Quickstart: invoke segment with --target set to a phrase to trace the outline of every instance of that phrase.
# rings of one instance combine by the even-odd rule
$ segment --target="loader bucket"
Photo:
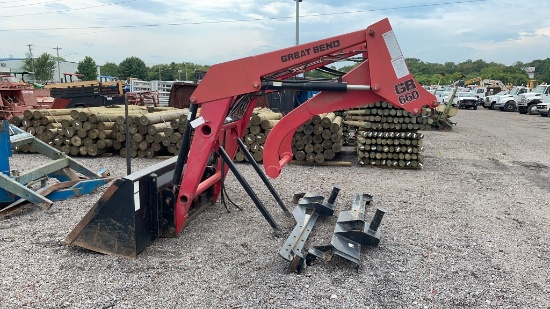
[[[175,236],[174,218],[174,195],[170,187],[177,157],[174,157],[115,181],[66,238],[62,243],[79,246],[87,249],[107,254],[131,257],[135,257],[157,238],[161,236],[166,237]]]

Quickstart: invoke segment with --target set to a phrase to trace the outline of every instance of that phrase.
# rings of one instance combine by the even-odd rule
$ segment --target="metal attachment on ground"
[[[380,235],[379,226],[385,213],[383,209],[378,208],[370,224],[365,221],[365,210],[366,206],[371,204],[372,200],[372,196],[367,194],[357,194],[350,211],[343,211],[339,214],[330,245],[320,246],[316,246],[309,249],[306,259],[307,264],[311,265],[316,258],[318,257],[326,261],[331,261],[334,254],[351,261],[358,265],[360,261],[361,246],[378,246],[380,239]]]
[[[170,186],[176,164],[177,156],[116,180],[106,191],[65,239],[62,243],[75,245],[98,252],[122,256],[135,257],[158,237],[176,237],[175,226],[173,218],[175,214],[174,206],[176,198]],[[210,204],[205,203],[201,210]]]
[[[305,265],[305,260],[302,250],[313,227],[316,221],[319,216],[329,216],[333,215],[336,205],[336,199],[340,189],[334,186],[329,199],[314,193],[306,193],[299,199],[298,204],[293,211],[293,215],[296,219],[297,223],[293,230],[285,242],[280,250],[280,255],[286,260],[290,262],[290,266],[289,270],[293,272],[300,272]]]
[[[21,206],[29,202],[47,210],[52,206],[53,202],[87,194],[104,185],[113,179],[103,177],[109,172],[103,171],[96,173],[86,168],[78,162],[26,132],[9,123],[4,119],[0,123],[0,217],[12,213]],[[11,171],[9,159],[12,155],[12,149],[17,149],[25,145],[31,150],[51,159],[51,162],[23,173],[19,171]],[[48,184],[48,179],[57,179],[58,183]],[[38,186],[37,190],[32,190],[31,185]],[[78,173],[85,177],[79,176]]]

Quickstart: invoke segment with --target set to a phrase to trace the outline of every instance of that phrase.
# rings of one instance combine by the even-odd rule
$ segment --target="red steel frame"
[[[342,81],[351,85],[369,85],[372,91],[350,90],[343,92],[334,92],[322,91],[284,117],[269,134],[264,147],[264,167],[267,175],[273,178],[278,176],[282,168],[292,159],[291,142],[296,129],[313,115],[355,107],[380,101],[385,101],[417,114],[423,106],[437,107],[436,97],[422,88],[408,71],[400,71],[400,78],[393,63],[399,64],[400,59],[396,59],[396,50],[401,54],[397,42],[385,39],[384,34],[389,34],[391,40],[393,33],[389,21],[385,19],[370,26],[366,29],[276,51],[219,64],[212,66],[191,97],[191,102],[200,106],[200,116],[204,122],[196,127],[185,168],[177,196],[175,213],[176,221],[176,231],[180,232],[184,225],[193,200],[210,187],[214,187],[214,201],[218,198],[221,191],[221,182],[228,172],[226,167],[222,173],[220,159],[215,174],[201,181],[212,152],[218,150],[221,144],[233,159],[238,147],[236,140],[242,137],[256,103],[256,97],[252,98],[240,119],[226,124],[224,123],[233,104],[245,95],[260,93],[263,80],[280,80],[321,67],[344,58],[360,55],[366,60],[350,72],[343,76]],[[412,89],[416,91],[413,97],[405,92]],[[403,95],[407,95],[405,103]]]

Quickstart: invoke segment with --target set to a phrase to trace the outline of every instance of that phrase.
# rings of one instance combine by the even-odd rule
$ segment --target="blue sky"
[[[85,56],[90,56],[99,64],[110,62],[118,63],[130,56],[140,57],[147,65],[175,62],[190,62],[209,65],[295,45],[296,5],[293,0],[48,0],[0,0],[0,58],[25,56],[28,51],[27,44],[32,44],[35,56],[45,52],[55,54],[54,47],[61,47],[60,55],[70,61],[80,62]],[[492,61],[510,65],[517,61],[527,62],[550,57],[550,1],[474,0],[345,0],[304,0],[300,4],[300,42],[304,43],[366,28],[380,19],[389,18],[405,57],[418,58],[426,62],[462,62],[468,59]]]

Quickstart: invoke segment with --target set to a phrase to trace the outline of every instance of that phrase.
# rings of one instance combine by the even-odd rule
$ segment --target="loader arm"
[[[135,257],[150,242],[160,236],[174,236],[182,230],[189,218],[191,208],[198,203],[215,203],[220,195],[228,170],[236,171],[231,161],[238,149],[239,141],[243,136],[258,97],[266,92],[285,89],[308,90],[319,90],[318,94],[285,116],[271,131],[264,146],[264,168],[267,175],[273,178],[278,176],[282,168],[292,159],[291,142],[293,134],[300,125],[314,115],[384,101],[414,113],[420,112],[423,106],[435,107],[437,103],[436,97],[420,86],[409,71],[388,20],[384,19],[362,30],[267,53],[218,64],[211,67],[191,96],[191,111],[177,161],[171,160],[114,183],[117,188],[108,190],[83,220],[64,241],[101,252]],[[351,57],[361,62],[356,68],[338,79],[327,81],[290,81],[286,79]],[[236,176],[271,226],[277,230],[277,225],[264,208],[257,201],[247,184]],[[123,205],[130,214],[124,215],[114,209],[120,201],[128,201]],[[168,176],[172,178],[171,189],[167,180]],[[196,116],[195,112],[199,107],[201,112]]]
[[[308,83],[303,89],[324,90],[284,117],[268,135],[264,149],[264,167],[267,175],[273,178],[278,176],[282,167],[292,159],[291,142],[293,134],[300,125],[314,115],[363,105],[380,101],[386,101],[413,113],[419,113],[423,106],[436,107],[437,99],[417,83],[408,69],[388,19],[384,19],[363,30],[276,51],[219,64],[212,66],[191,97],[191,103],[198,104],[202,107],[200,115],[205,122],[195,129],[195,135],[189,154],[195,164],[191,171],[188,164],[182,180],[176,203],[177,230],[180,231],[190,206],[197,193],[203,192],[205,188],[225,177],[220,170],[200,187],[200,177],[210,154],[221,142],[223,122],[231,104],[243,95],[256,94],[263,90],[276,89],[298,85],[283,84],[282,80],[359,54],[365,60],[352,71],[344,75],[341,82],[319,83]],[[243,113],[231,131],[230,140],[226,140],[229,155],[233,157],[237,150],[235,139],[242,137],[255,104],[252,100],[246,107],[246,118]]]

